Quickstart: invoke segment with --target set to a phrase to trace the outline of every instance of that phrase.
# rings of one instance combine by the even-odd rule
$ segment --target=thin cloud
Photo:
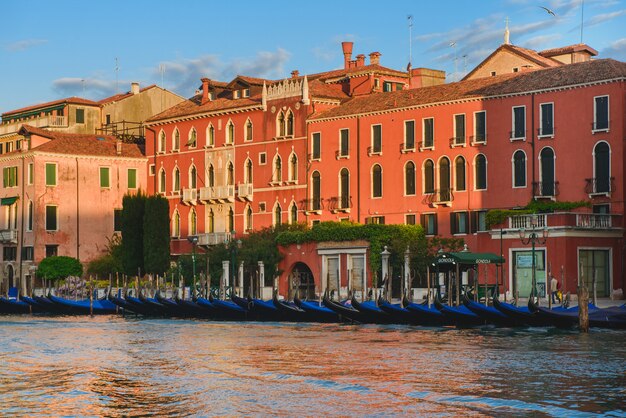
[[[554,45],[556,41],[561,39],[563,37],[559,34],[551,34],[547,35],[542,35],[531,38],[525,41],[521,45],[522,47],[530,49],[537,50],[547,49],[546,46],[551,44]]]
[[[600,55],[604,58],[611,58],[622,61],[626,61],[626,38],[622,38],[617,40],[612,43],[606,48],[602,50]]]
[[[77,96],[87,98],[96,98],[95,101],[116,94],[116,81],[102,79],[90,78],[65,77],[53,80],[53,89],[61,95],[65,97],[72,96]],[[122,85],[129,84],[126,82],[119,82],[117,84]]]
[[[597,25],[611,20],[621,16],[626,15],[626,9],[625,9],[609,13],[601,14],[594,16],[584,22],[585,27],[589,27]]]
[[[11,43],[6,45],[5,49],[10,52],[17,52],[21,51],[44,44],[49,41],[45,39],[28,39],[26,40],[22,40]]]

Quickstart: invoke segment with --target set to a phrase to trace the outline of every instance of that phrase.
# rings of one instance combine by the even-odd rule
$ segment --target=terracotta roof
[[[148,119],[147,122],[152,122],[164,119],[185,116],[190,116],[196,114],[209,112],[233,110],[241,107],[245,107],[253,105],[260,105],[260,99],[255,99],[258,95],[256,97],[235,99],[218,98],[201,104],[202,94],[198,94],[190,99],[184,101]]]
[[[246,76],[238,75],[233,81],[240,79],[246,82],[251,85],[257,85],[262,86],[264,82],[265,83],[269,85],[270,84],[272,84],[276,81],[267,79],[250,77]]]
[[[64,104],[78,104],[94,106],[98,106],[98,103],[90,100],[77,97],[70,97],[68,98],[60,99],[53,101],[30,106],[2,113],[3,118],[7,116],[38,109],[41,109],[57,105]]]
[[[608,59],[603,59],[528,72],[505,74],[499,76],[474,79],[435,86],[361,96],[349,100],[341,105],[312,116],[310,120],[349,116],[353,115],[442,102],[464,99],[485,97],[525,92],[618,78],[626,79],[626,63]]]
[[[544,50],[539,52],[540,56],[549,57],[570,53],[583,51],[587,51],[593,56],[598,55],[598,51],[585,44],[581,43],[577,44],[556,48]]]
[[[307,76],[309,80],[318,79],[324,80],[344,76],[352,76],[363,73],[378,72],[386,73],[391,74],[402,77],[408,77],[408,73],[381,66],[382,65],[377,64],[373,64],[371,65],[365,65],[365,66],[334,70],[325,72],[313,74]]]
[[[98,101],[98,103],[103,105],[108,103],[115,102],[134,95],[131,91],[127,91],[129,92],[117,94]],[[140,93],[156,87],[158,86],[156,84],[152,84],[139,90]]]
[[[341,100],[345,100],[350,97],[342,90],[341,85],[335,84],[327,84],[321,81],[316,79],[309,82],[309,93],[312,98],[327,98]]]
[[[124,157],[137,158],[145,158],[145,153],[143,148],[136,144],[121,143],[122,149],[121,155],[117,155],[116,149],[117,139],[113,136],[105,136],[90,134],[76,134],[56,132],[34,127],[27,125],[23,125],[19,132],[22,136],[27,134],[42,136],[52,140],[36,147],[32,150],[53,153],[92,156]]]

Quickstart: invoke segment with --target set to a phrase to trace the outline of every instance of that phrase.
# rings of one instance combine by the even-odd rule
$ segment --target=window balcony
[[[623,224],[621,215],[609,214],[583,213],[561,212],[546,214],[534,214],[510,216],[504,226],[503,231],[514,231],[522,229],[528,230],[532,228],[548,230],[548,238],[551,232],[561,230],[591,230],[595,231],[599,230],[610,231],[617,237],[622,237],[621,230]],[[494,234],[499,234],[501,230],[495,226],[492,230]]]
[[[586,182],[585,191],[590,197],[605,196],[609,196],[615,189],[615,178],[613,177],[608,178],[604,177],[598,178],[589,178],[585,179]]]
[[[450,138],[450,148],[461,147],[465,147],[466,145],[466,138],[464,137],[459,137],[454,137]]]
[[[198,194],[198,190],[196,189],[183,189],[183,195],[182,200],[183,204],[188,205],[195,205],[197,204]]]
[[[553,199],[559,195],[559,182],[546,182],[540,181],[542,182],[533,182],[533,194],[535,198],[548,198]]]
[[[0,230],[0,243],[8,243],[17,244],[18,230],[16,229],[2,229],[4,230]]]
[[[472,146],[485,145],[487,142],[487,135],[485,134],[481,134],[474,136],[470,136],[470,143]]]
[[[234,202],[235,194],[235,185],[227,185],[223,186],[205,187],[200,189],[200,200],[204,203],[217,203]]]
[[[301,201],[301,210],[308,214],[321,214],[324,207],[324,200],[318,197],[318,198],[305,199]]]
[[[431,138],[431,140],[425,141],[419,141],[418,144],[419,151],[421,152],[425,150],[434,150],[434,142]]]
[[[352,201],[351,196],[336,196],[329,199],[329,210],[333,213],[343,212],[344,213],[350,213],[352,206]]]
[[[404,154],[407,153],[415,152],[415,145],[408,145],[405,143],[401,143],[400,146],[400,153]]]
[[[252,183],[242,183],[238,185],[238,199],[242,201],[252,201],[253,199],[253,193],[254,189]]]
[[[68,127],[68,120],[66,116],[57,116],[47,115],[29,119],[25,119],[18,121],[4,123],[0,125],[0,135],[10,133],[17,132],[19,127],[22,125],[28,125],[41,128],[64,128]]]
[[[198,245],[211,246],[218,245],[230,242],[231,238],[231,232],[217,232],[215,233],[206,233],[197,235],[198,239]]]
[[[437,189],[427,195],[426,198],[427,203],[434,206],[439,205],[450,206],[452,201],[454,200],[452,189]]]

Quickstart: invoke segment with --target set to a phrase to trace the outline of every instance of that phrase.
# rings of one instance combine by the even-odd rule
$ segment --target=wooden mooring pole
[[[589,299],[589,292],[584,283],[578,288],[578,301],[579,323],[579,328],[581,332],[587,333],[589,329],[588,307]]]

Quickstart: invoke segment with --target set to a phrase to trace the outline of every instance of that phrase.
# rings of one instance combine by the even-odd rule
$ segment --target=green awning
[[[467,251],[461,252],[454,252],[439,254],[437,257],[437,264],[449,264],[456,263],[464,265],[489,264],[502,264],[506,261],[504,258],[492,253],[474,253]]]
[[[17,201],[18,197],[16,196],[14,197],[5,197],[0,199],[0,205],[5,206],[9,206],[13,204]]]

